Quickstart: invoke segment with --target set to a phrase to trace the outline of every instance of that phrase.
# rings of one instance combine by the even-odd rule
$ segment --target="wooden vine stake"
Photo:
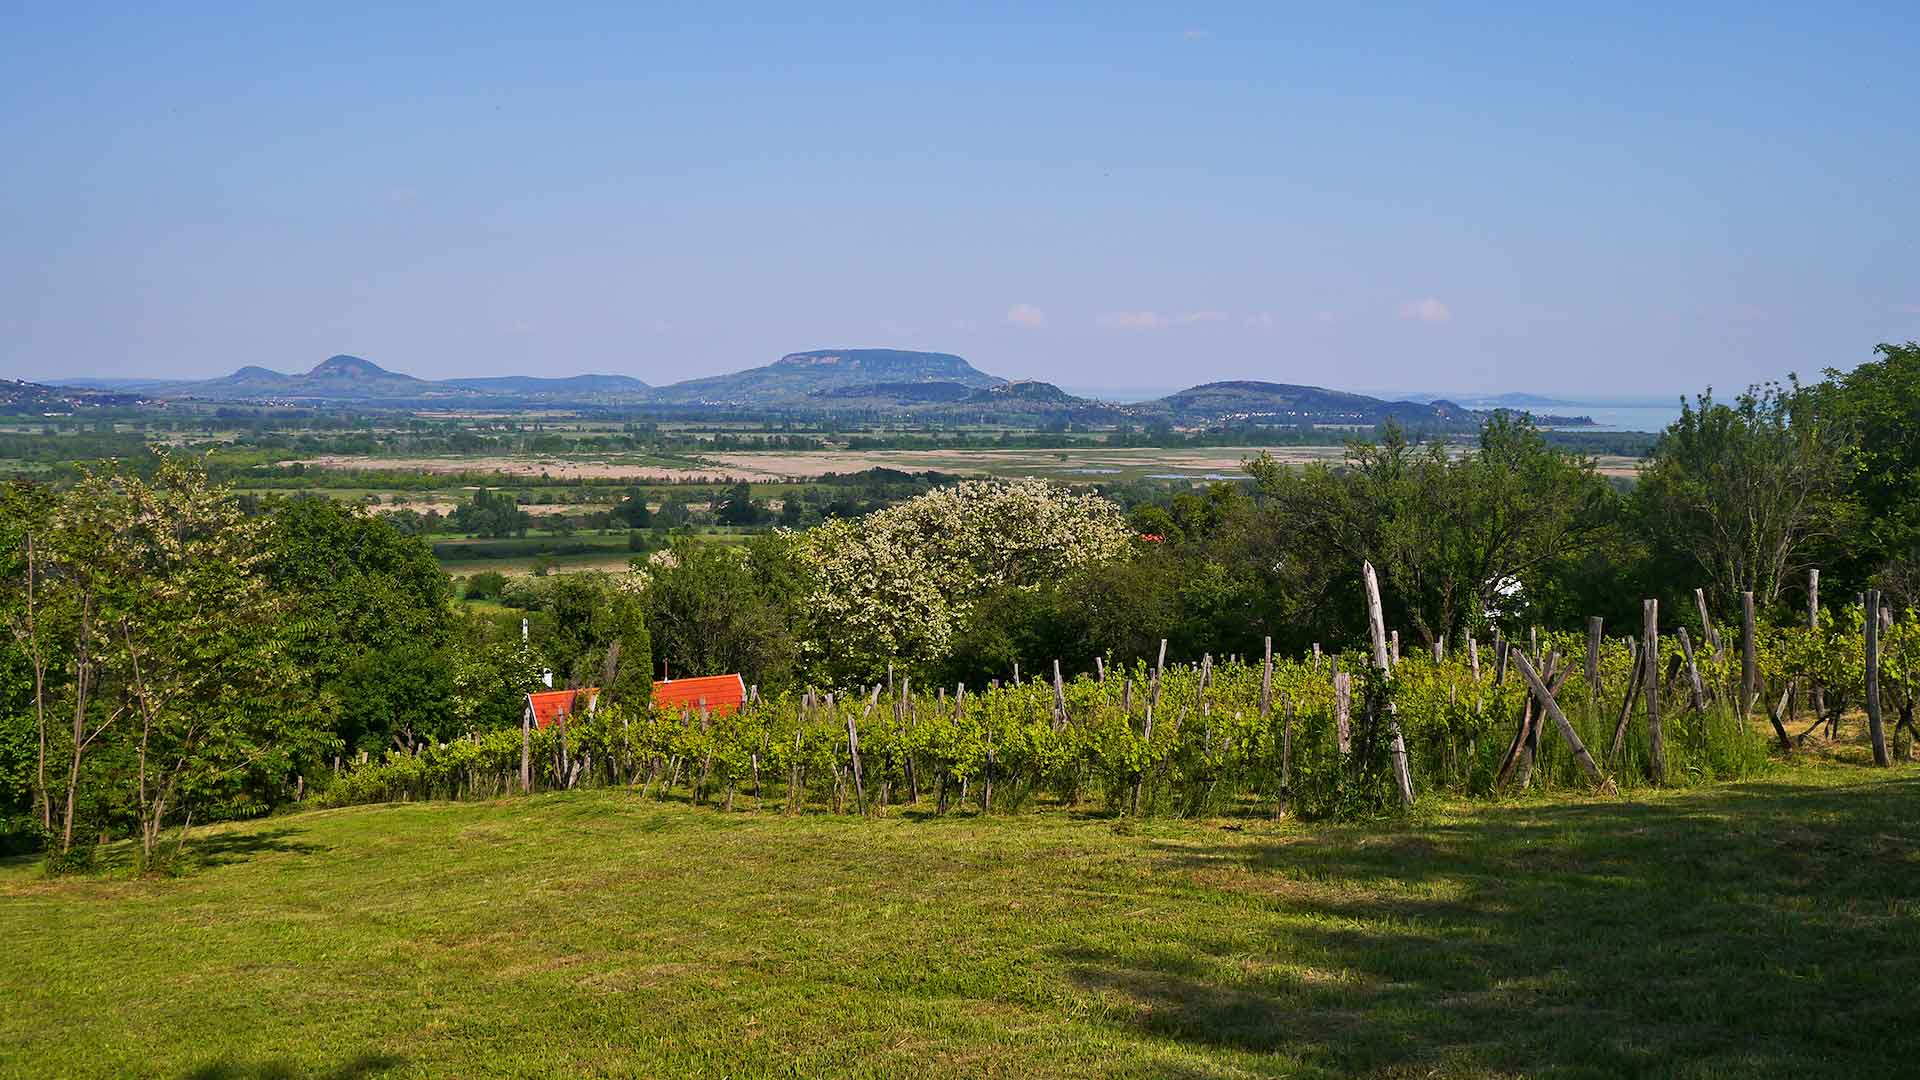
[[[1677,636],[1683,652],[1686,671],[1688,675],[1691,706],[1697,713],[1704,715],[1706,711],[1705,694],[1703,681],[1697,666],[1693,646],[1686,628],[1682,626],[1677,629]]]
[[[1755,599],[1751,591],[1741,593],[1742,611],[1742,678],[1740,710],[1743,721],[1750,716],[1758,695],[1757,653]]]
[[[1880,611],[1880,590],[1872,589],[1867,592],[1865,635],[1865,708],[1868,720],[1870,741],[1876,766],[1888,767],[1892,764],[1884,729],[1880,690],[1880,634],[1882,618]]]
[[[1809,573],[1808,596],[1808,611],[1809,629],[1817,633],[1819,629],[1819,593],[1820,573],[1819,569],[1811,569]],[[1817,682],[1810,687],[1810,700],[1812,711],[1816,717],[1824,715],[1824,690]]]
[[[1589,719],[1591,722],[1593,709],[1597,706],[1600,680],[1600,656],[1603,637],[1604,621],[1601,616],[1591,616],[1588,620],[1588,637],[1585,673],[1588,689],[1589,711]]]
[[[1535,696],[1540,706],[1555,722],[1582,769],[1598,789],[1607,795],[1617,795],[1617,786],[1602,773],[1550,691],[1524,653],[1515,656],[1515,665]]]
[[[1717,662],[1724,658],[1724,647],[1718,631],[1711,617],[1703,588],[1695,588],[1694,594],[1698,611],[1706,638],[1705,644],[1709,645]]]
[[[1343,759],[1351,750],[1351,674],[1342,672],[1334,676],[1336,736],[1337,750]]]
[[[1645,599],[1643,603],[1644,631],[1641,651],[1642,687],[1647,710],[1649,745],[1649,777],[1656,783],[1664,782],[1664,737],[1659,706],[1659,660],[1658,599]]]
[[[1384,676],[1391,671],[1381,598],[1374,566],[1368,561],[1363,563],[1363,575],[1368,604],[1375,665]],[[1415,804],[1405,739],[1397,718],[1395,703],[1390,694],[1386,703],[1394,779],[1402,804],[1409,807]]]

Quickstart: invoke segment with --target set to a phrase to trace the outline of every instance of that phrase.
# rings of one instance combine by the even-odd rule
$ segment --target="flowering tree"
[[[1097,495],[1076,493],[1032,479],[1015,481],[971,481],[927,493],[864,518],[836,520],[803,534],[801,552],[811,580],[804,606],[811,626],[802,653],[810,668],[832,680],[871,679],[897,658],[933,664],[947,656],[955,629],[980,597],[1001,588],[1031,588],[1085,565],[1121,557],[1131,534],[1117,505]]]

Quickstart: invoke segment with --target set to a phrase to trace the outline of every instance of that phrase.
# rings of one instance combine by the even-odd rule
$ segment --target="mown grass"
[[[300,814],[209,831],[193,843],[200,866],[180,878],[47,880],[26,860],[0,868],[0,1071],[10,1075],[142,1075],[196,1077],[519,1076],[1823,1076],[1910,1075],[1920,1054],[1912,1013],[1920,980],[1920,774],[1824,763],[1787,768],[1763,782],[1601,799],[1430,805],[1412,822],[1366,826],[1134,821],[1051,813],[1011,817],[786,818],[641,801],[621,791],[576,792],[489,803],[392,805]]]

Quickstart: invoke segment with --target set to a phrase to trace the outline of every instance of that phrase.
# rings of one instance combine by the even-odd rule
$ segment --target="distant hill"
[[[536,377],[518,376],[482,377],[441,380],[442,385],[467,389],[485,393],[518,396],[559,396],[641,394],[650,389],[649,384],[630,376],[599,374],[584,374],[570,377]]]
[[[811,399],[826,402],[888,402],[898,404],[941,404],[959,402],[980,391],[961,383],[949,381],[930,381],[926,382],[890,382],[868,383],[831,387],[812,391],[807,395]]]
[[[1010,403],[1056,406],[1074,406],[1095,404],[1088,399],[1069,394],[1054,384],[1035,380],[1018,380],[987,388],[973,391],[967,398],[968,402],[977,404]]]
[[[1250,381],[1224,381],[1198,385],[1161,399],[1157,402],[1181,420],[1203,422],[1242,420],[1275,423],[1341,423],[1374,424],[1386,420],[1440,423],[1471,421],[1473,413],[1448,401],[1425,403],[1386,400],[1364,395],[1311,386]]]
[[[804,402],[810,397],[851,387],[875,387],[892,384],[945,382],[982,390],[1006,381],[979,371],[954,354],[888,349],[825,349],[787,354],[771,364],[721,376],[692,379],[656,389],[651,396],[658,402],[677,404],[762,405]]]
[[[1075,396],[1050,383],[1033,380],[1012,381],[982,372],[956,354],[881,348],[811,350],[786,354],[768,365],[656,387],[624,374],[585,374],[568,377],[496,376],[428,380],[389,370],[356,355],[333,355],[304,373],[290,374],[251,364],[223,377],[199,381],[99,380],[92,384],[122,395],[220,402],[403,409],[577,407],[646,410],[697,416],[711,411],[840,414],[856,417],[914,416],[966,422],[990,422],[997,418],[1090,424],[1149,422],[1189,426],[1228,424],[1304,425],[1329,424],[1374,425],[1389,419],[1422,427],[1475,425],[1488,415],[1446,400],[1393,400],[1313,386],[1245,380],[1204,383],[1151,401],[1112,403]],[[1536,398],[1508,393],[1489,400],[1508,405]],[[1554,418],[1578,425],[1583,418]]]
[[[0,379],[0,415],[62,415],[80,411],[103,408],[130,408],[148,400],[139,394],[49,385],[11,379]]]
[[[373,407],[430,407],[462,404],[503,407],[519,404],[598,404],[642,401],[650,389],[643,381],[622,375],[585,375],[557,378],[515,376],[428,380],[388,370],[363,358],[343,354],[330,357],[303,374],[287,374],[257,365],[244,366],[227,376],[204,380],[97,380],[94,385],[163,397],[229,402],[363,405]]]

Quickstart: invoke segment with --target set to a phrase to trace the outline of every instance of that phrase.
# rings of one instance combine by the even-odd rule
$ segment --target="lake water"
[[[1562,415],[1581,415],[1591,417],[1595,422],[1595,426],[1568,430],[1660,432],[1680,416],[1681,409],[1677,401],[1670,405],[1626,405],[1572,402],[1543,407],[1539,411]]]

